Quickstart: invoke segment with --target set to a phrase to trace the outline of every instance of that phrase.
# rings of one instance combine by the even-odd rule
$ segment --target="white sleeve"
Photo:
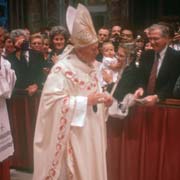
[[[15,84],[16,78],[14,70],[11,69],[10,66],[6,60],[5,59],[2,63],[1,61],[0,77],[0,97],[6,98],[10,98],[11,94]]]
[[[74,126],[83,127],[85,122],[85,118],[87,111],[87,97],[81,96],[76,96],[75,99],[75,107],[74,114],[72,119],[71,126]]]
[[[16,79],[15,72],[13,70],[6,67],[4,67],[2,66],[0,70],[0,97],[6,98],[10,98],[11,94],[15,84]]]

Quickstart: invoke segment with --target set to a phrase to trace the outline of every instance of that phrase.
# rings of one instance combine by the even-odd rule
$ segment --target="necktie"
[[[157,54],[156,52],[154,62],[153,64],[149,78],[149,79],[147,87],[147,93],[149,94],[153,94],[154,92],[156,82],[157,74],[157,70],[160,56],[158,52]]]

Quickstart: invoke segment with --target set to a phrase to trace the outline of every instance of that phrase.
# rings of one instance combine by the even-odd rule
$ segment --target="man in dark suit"
[[[180,72],[180,58],[179,53],[168,46],[169,44],[170,39],[169,35],[169,28],[163,25],[159,24],[155,24],[148,28],[148,37],[152,47],[153,47],[153,50],[149,50],[144,52],[142,55],[141,62],[139,70],[140,76],[139,84],[139,88],[135,91],[134,96],[135,94],[135,98],[140,98],[141,96],[145,96],[143,99],[143,103],[148,106],[153,105],[159,101],[159,100],[167,98],[173,98],[173,88]]]
[[[26,36],[24,30],[18,29],[17,30],[13,30],[10,35],[14,43],[16,49],[17,50],[8,56],[8,60],[10,61],[12,67],[15,71],[17,78],[15,88],[19,89],[23,89],[27,90],[28,94],[32,95],[37,92],[37,90],[41,88],[42,87],[43,75],[43,66],[42,68],[43,62],[43,55],[40,53],[36,51],[29,49],[29,47],[26,40]]]

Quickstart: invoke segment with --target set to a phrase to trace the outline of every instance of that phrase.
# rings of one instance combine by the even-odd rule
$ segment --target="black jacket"
[[[175,50],[169,47],[168,47],[166,52],[161,66],[157,77],[155,86],[155,90],[154,94],[157,94],[160,99],[171,98],[173,98],[173,89],[175,85],[177,79],[180,73],[180,54]],[[153,64],[154,60],[155,52],[152,50],[148,50],[150,51],[145,51],[142,55],[141,62],[139,70],[140,76],[139,87],[143,87],[145,91],[145,95],[149,95],[146,92],[146,90],[149,78]]]
[[[139,69],[135,64],[133,60],[130,65],[126,66],[122,74],[122,76],[117,86],[113,96],[119,101],[121,101],[127,93],[134,93],[134,91],[138,88],[139,84]]]
[[[33,84],[37,84],[40,89],[42,86],[43,76],[43,67],[42,65],[44,60],[42,54],[36,51],[32,50],[28,50],[29,52],[29,60],[28,64],[22,52],[20,59],[17,59],[15,52],[14,52],[7,57],[7,58],[10,62],[12,67],[13,70],[14,68],[17,78],[17,82],[16,80],[15,88],[21,89],[25,89],[26,88],[30,85]]]

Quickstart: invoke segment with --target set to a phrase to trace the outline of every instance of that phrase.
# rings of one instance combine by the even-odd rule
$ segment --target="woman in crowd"
[[[50,43],[50,41],[48,37],[46,36],[44,36],[43,39],[43,46],[42,50],[44,57],[45,60],[47,60],[51,52]]]
[[[34,34],[30,36],[30,45],[31,49],[41,52],[42,52],[43,48],[43,38],[40,34],[36,33],[38,34]]]
[[[10,54],[15,51],[15,49],[12,39],[11,39],[9,34],[6,34],[4,37],[4,46],[2,54],[2,56],[6,57]]]
[[[50,32],[50,43],[52,50],[50,54],[49,53],[48,62],[48,67],[50,68],[57,62],[58,58],[59,55],[62,54],[63,51],[66,46],[69,39],[69,35],[68,32],[65,27],[61,26],[56,26],[52,27],[52,28]]]
[[[122,62],[130,62],[125,65],[124,66],[123,70],[122,75],[116,88],[114,94],[115,99],[119,100],[117,101],[122,101],[125,95],[129,93],[133,93],[136,89],[137,88],[138,76],[138,66],[136,66],[136,62],[134,56],[129,48],[124,44],[120,44],[119,48],[118,49],[117,55]]]
[[[30,96],[31,96],[36,93],[38,89],[42,88],[43,77],[44,77],[42,69],[43,57],[43,55],[39,52],[32,49],[29,49],[29,45],[26,40],[26,36],[24,30],[22,29],[16,29],[12,31],[11,30],[10,36],[13,42],[16,49],[16,51],[10,54],[8,57],[9,62],[11,63],[12,69],[14,69],[17,77],[17,79],[15,87],[17,89],[23,89],[27,91]]]

